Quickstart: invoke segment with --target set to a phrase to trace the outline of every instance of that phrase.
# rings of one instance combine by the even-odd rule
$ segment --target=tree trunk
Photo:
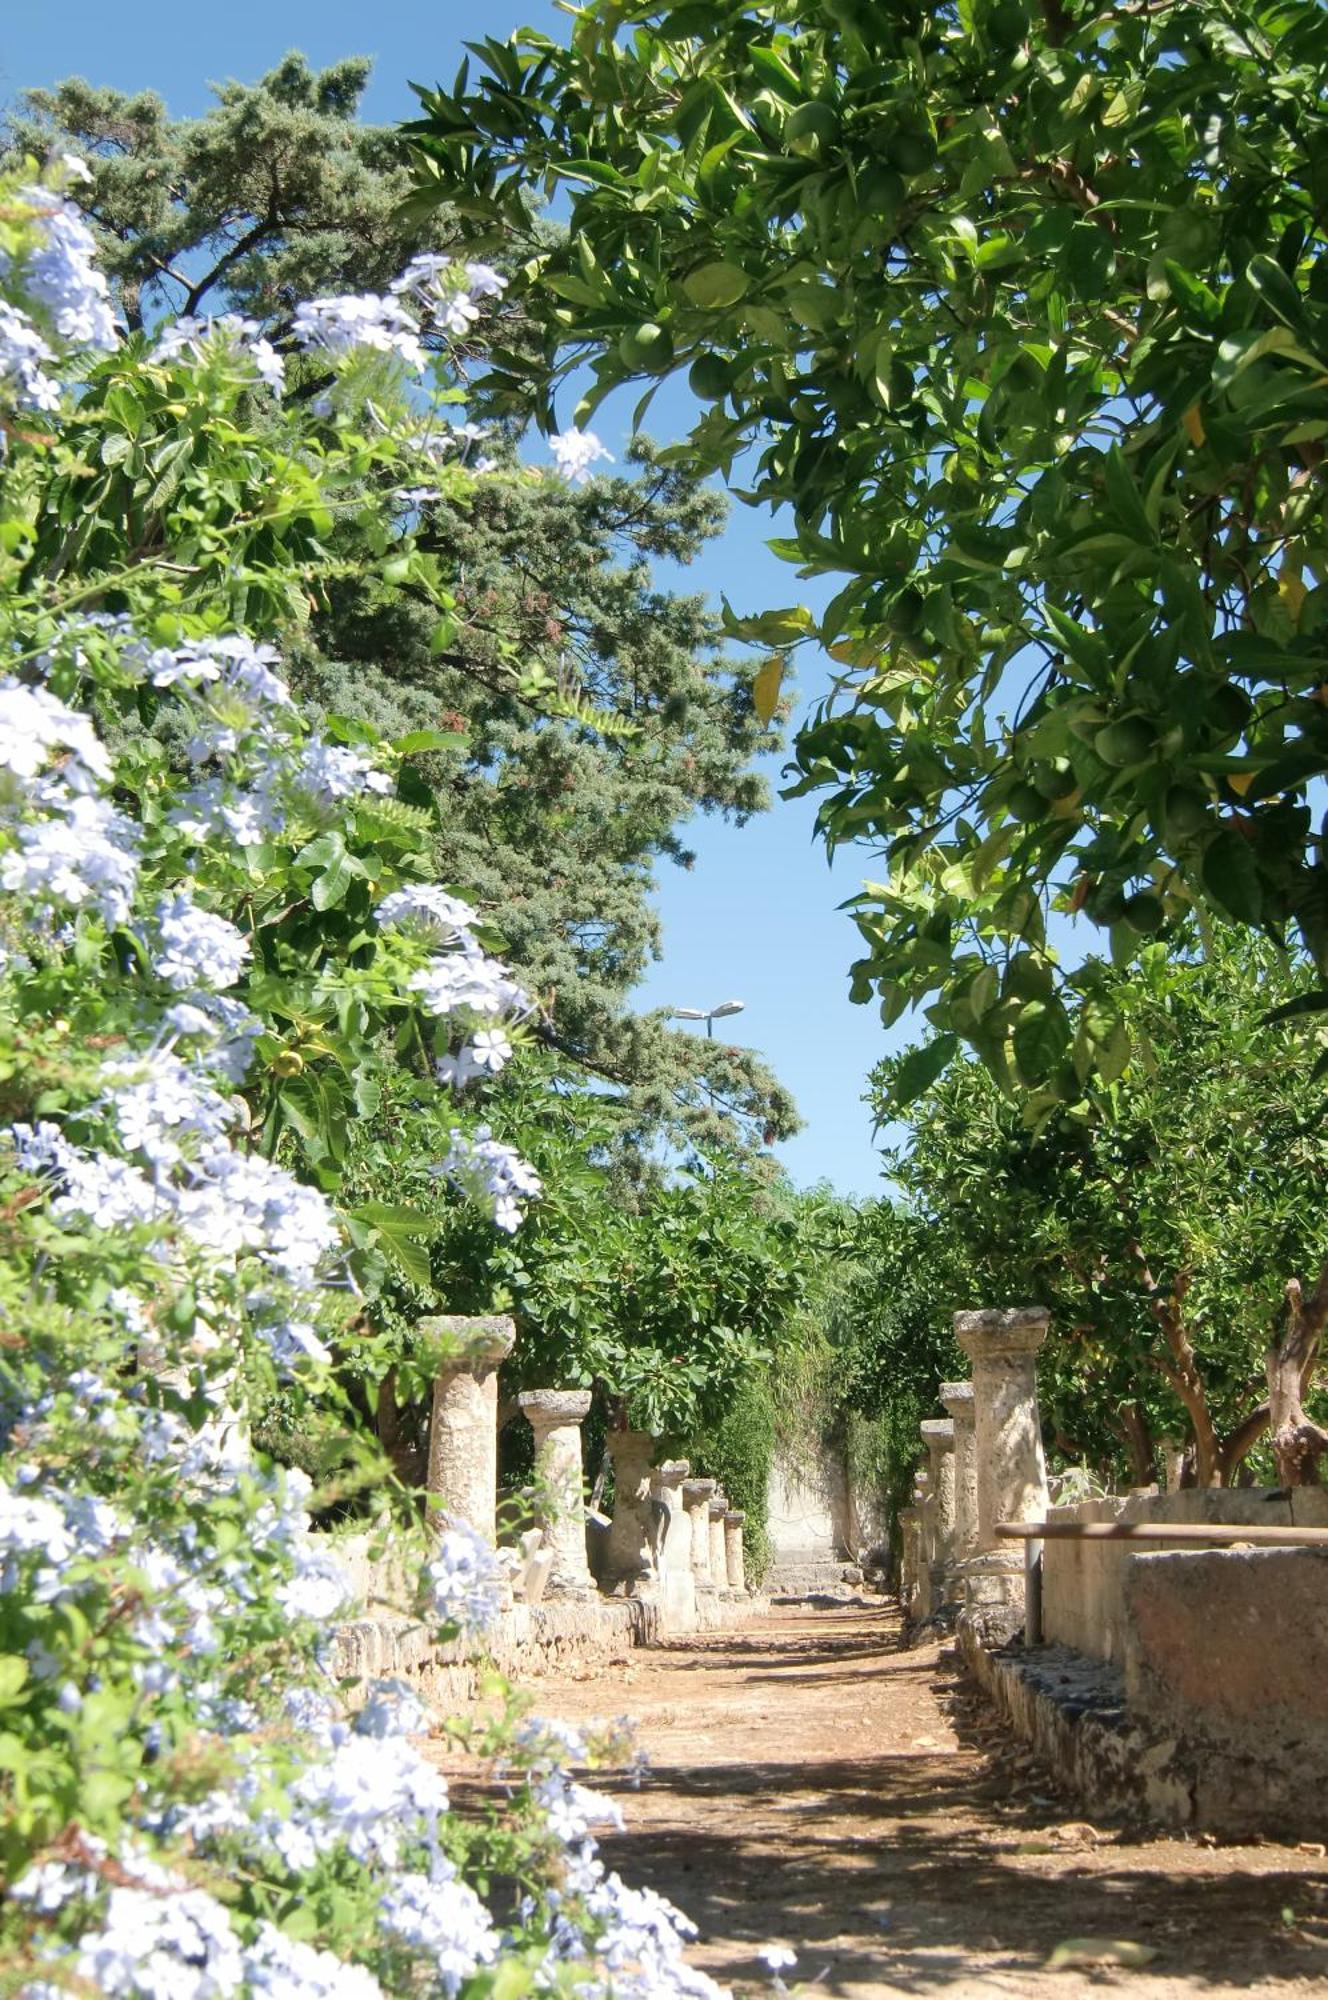
[[[396,1399],[396,1372],[390,1368],[379,1386],[376,1409],[376,1427],[378,1436],[397,1475],[405,1486],[416,1488],[423,1487],[427,1468],[426,1453],[420,1441],[418,1415],[409,1405],[399,1406]]]
[[[1112,1421],[1112,1426],[1122,1438],[1127,1450],[1130,1484],[1136,1488],[1153,1484],[1155,1477],[1155,1456],[1153,1442],[1143,1415],[1137,1403],[1122,1404]]]
[[[1244,1476],[1244,1462],[1250,1452],[1268,1429],[1270,1421],[1269,1403],[1265,1400],[1246,1416],[1220,1446],[1219,1457],[1221,1484],[1228,1486],[1239,1483],[1247,1486],[1250,1482],[1249,1478]]]
[[[1163,1293],[1152,1273],[1141,1246],[1136,1242],[1131,1245],[1149,1301],[1149,1308],[1166,1341],[1169,1359],[1154,1357],[1160,1373],[1187,1410],[1193,1435],[1196,1486],[1213,1487],[1222,1483],[1220,1452],[1196,1355],[1183,1318],[1183,1304],[1191,1283],[1190,1273],[1183,1271],[1174,1276],[1169,1295]]]
[[[1328,1433],[1307,1415],[1303,1403],[1317,1368],[1325,1325],[1328,1321],[1328,1263],[1306,1296],[1299,1279],[1293,1278],[1286,1284],[1287,1325],[1281,1341],[1266,1352],[1271,1440],[1281,1484],[1287,1488],[1317,1483],[1320,1460],[1328,1450]]]

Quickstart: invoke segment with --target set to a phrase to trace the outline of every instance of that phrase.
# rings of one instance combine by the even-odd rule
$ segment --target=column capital
[[[690,1462],[684,1459],[679,1460],[666,1460],[652,1468],[652,1483],[660,1487],[681,1488],[690,1473]]]
[[[426,1317],[416,1322],[417,1329],[427,1335],[456,1343],[457,1352],[446,1364],[455,1368],[492,1367],[511,1355],[515,1342],[515,1320],[509,1315],[472,1316],[446,1315]]]
[[[722,1493],[717,1493],[709,1500],[709,1510],[712,1518],[722,1518],[728,1510],[728,1500]]]
[[[703,1502],[707,1504],[717,1488],[717,1481],[710,1479],[688,1477],[682,1484],[682,1492],[684,1503],[699,1507]]]
[[[519,1392],[517,1399],[520,1409],[537,1431],[568,1423],[580,1423],[588,1413],[593,1399],[590,1390],[532,1389]]]
[[[943,1382],[939,1387],[938,1398],[957,1424],[973,1423],[974,1391],[971,1381]]]
[[[959,1345],[973,1362],[1036,1354],[1047,1338],[1049,1311],[1041,1306],[956,1312],[954,1316],[954,1333]]]
[[[745,1510],[731,1509],[726,1510],[724,1517],[726,1526],[743,1526],[747,1518]]]
[[[925,1420],[920,1424],[920,1433],[929,1450],[935,1453],[942,1453],[954,1449],[954,1422],[952,1418]]]

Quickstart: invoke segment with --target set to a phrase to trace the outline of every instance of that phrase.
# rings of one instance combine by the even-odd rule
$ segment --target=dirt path
[[[770,1986],[756,1953],[774,1940],[799,1952],[794,1973],[813,1996],[1013,1996],[1067,2000],[1117,1987],[1151,2000],[1328,1996],[1328,1864],[1322,1855],[1276,1845],[1217,1848],[1186,1839],[1140,1840],[1109,1826],[1089,1827],[1034,1768],[997,1754],[982,1708],[968,1698],[951,1656],[934,1646],[900,1652],[894,1615],[875,1607],[795,1608],[745,1631],[640,1654],[626,1670],[536,1683],[537,1712],[571,1720],[630,1713],[654,1769],[641,1791],[616,1786],[628,1832],[604,1841],[606,1856],[631,1882],[648,1882],[682,1907],[701,1928],[693,1962],[741,1990]],[[1128,1939],[1157,1953],[1145,1969],[1046,1969],[1049,1954],[1066,1939]]]

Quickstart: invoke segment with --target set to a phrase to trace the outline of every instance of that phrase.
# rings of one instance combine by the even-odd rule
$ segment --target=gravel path
[[[1013,1755],[963,1685],[949,1649],[899,1650],[897,1617],[875,1605],[785,1609],[749,1629],[638,1654],[629,1668],[535,1683],[537,1712],[574,1720],[630,1713],[653,1769],[640,1791],[592,1778],[621,1799],[628,1831],[604,1841],[606,1856],[628,1881],[650,1883],[682,1907],[701,1928],[693,1961],[740,1991],[771,1990],[757,1952],[774,1940],[796,1949],[799,1964],[786,1978],[816,1996],[945,1996],[945,2000],[1071,2000],[1117,1988],[1153,2000],[1223,2000],[1251,1994],[1289,2000],[1328,1995],[1328,1863],[1321,1852],[1270,1844],[1222,1848],[1187,1838],[1139,1839],[1109,1825],[1090,1826],[1029,1761]],[[1154,1954],[1139,1970],[1099,1963],[1049,1969],[1050,1954],[1071,1939],[1117,1940]]]

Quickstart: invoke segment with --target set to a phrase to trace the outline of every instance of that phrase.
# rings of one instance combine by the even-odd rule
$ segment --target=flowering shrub
[[[539,1181],[464,1108],[463,1088],[519,1051],[529,1000],[484,947],[473,910],[428,877],[427,814],[409,785],[413,739],[386,745],[301,718],[272,637],[329,565],[320,525],[339,486],[370,547],[385,540],[367,473],[392,470],[406,430],[328,448],[311,404],[267,429],[288,361],[242,322],[168,328],[140,355],[117,350],[88,238],[56,181],[0,202],[0,414],[10,447],[0,480],[0,610],[11,670],[0,682],[0,1428],[0,1961],[23,1994],[336,1996],[709,1991],[680,1961],[681,1919],[603,1871],[590,1828],[607,1809],[567,1774],[593,1747],[558,1730],[498,1733],[510,1809],[495,1825],[460,1819],[420,1743],[431,1720],[409,1687],[379,1683],[350,1715],[330,1672],[329,1628],[350,1596],[331,1537],[310,1532],[311,1481],[254,1453],[247,1412],[283,1381],[314,1411],[338,1401],[331,1361],[376,1256],[408,1257],[422,1219],[387,1201],[336,1208],[346,1124],[407,1070],[437,1110],[438,1176],[514,1231]],[[413,360],[413,304],[469,330],[502,281],[430,260],[384,301],[317,300],[296,316],[294,339],[337,371]],[[418,1553],[416,1614],[442,1638],[483,1627],[499,1601],[491,1552],[455,1522]],[[359,1438],[377,1529],[407,1558],[417,1531]],[[478,1889],[498,1879],[509,1887],[501,1919]],[[96,505],[72,504],[96,466]]]

